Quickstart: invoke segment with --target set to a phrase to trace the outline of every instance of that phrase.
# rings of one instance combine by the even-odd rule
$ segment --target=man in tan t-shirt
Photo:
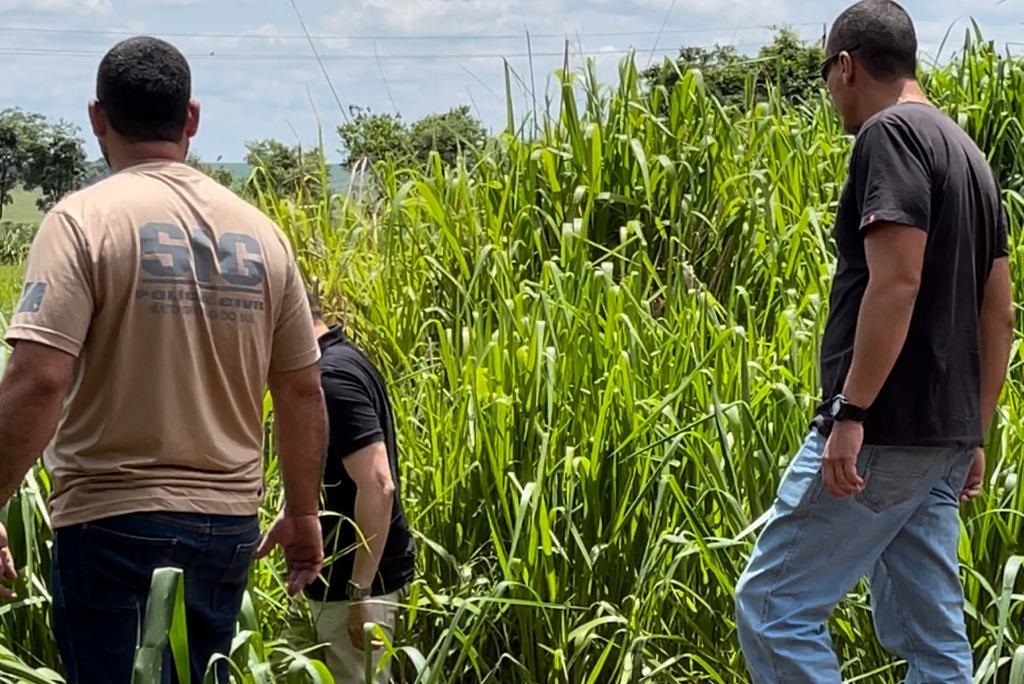
[[[326,430],[317,362],[319,355],[303,285],[285,239],[271,220],[183,161],[199,122],[199,106],[190,100],[191,78],[187,60],[167,42],[139,37],[115,46],[101,61],[90,119],[113,175],[61,202],[45,216],[29,256],[23,295],[6,334],[14,349],[0,387],[0,505],[6,504],[41,450],[54,487],[50,502],[55,538],[52,586],[55,632],[69,683],[129,683],[137,634],[154,568],[171,565],[184,569],[192,681],[202,681],[210,656],[229,650],[252,558],[260,540],[257,517],[262,498],[263,394],[268,385],[274,400],[286,513],[268,538],[284,547],[293,594],[314,579],[324,559],[316,510]],[[0,527],[0,570],[10,580],[15,574],[5,530]]]

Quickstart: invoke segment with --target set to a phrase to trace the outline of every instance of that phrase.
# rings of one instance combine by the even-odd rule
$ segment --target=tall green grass
[[[424,171],[378,166],[382,198],[332,197],[313,207],[277,201],[265,207],[290,233],[306,270],[322,278],[337,310],[348,309],[354,334],[387,368],[396,395],[408,506],[423,549],[422,580],[414,587],[402,642],[419,650],[418,682],[746,682],[732,622],[733,589],[782,470],[804,435],[818,393],[817,360],[832,266],[831,218],[846,171],[849,143],[824,97],[796,109],[775,98],[744,110],[725,109],[705,94],[699,74],[688,73],[672,91],[642,92],[635,67],[627,60],[615,88],[601,86],[590,69],[562,74],[560,110],[537,141],[503,134],[470,165]],[[963,567],[980,682],[1007,681],[1014,652],[1021,663],[1021,590],[1015,583],[1024,500],[1019,442],[1022,368],[1015,353],[1011,382],[990,441],[992,488],[964,511]],[[1016,245],[1021,232],[1021,67],[975,42],[962,58],[926,76],[927,87],[987,150],[1005,186]],[[898,682],[904,668],[873,641],[865,586],[838,610],[832,629],[847,678],[854,681]],[[1014,249],[1015,280],[1021,285],[1019,249]]]
[[[706,95],[699,73],[687,73],[672,90],[643,91],[633,60],[625,60],[616,87],[601,85],[591,67],[558,74],[562,98],[536,140],[506,132],[456,168],[409,169],[383,165],[367,171],[377,191],[291,200],[262,195],[260,204],[289,234],[305,272],[321,281],[328,311],[345,314],[350,330],[388,374],[400,433],[403,497],[422,552],[392,656],[401,682],[462,683],[746,682],[732,618],[733,590],[783,469],[804,435],[818,394],[817,357],[833,263],[830,225],[851,147],[824,97],[795,108],[779,99],[728,110]],[[1020,456],[1024,376],[1015,350],[1010,382],[989,440],[991,488],[964,511],[963,570],[979,682],[1019,683],[1024,667],[1020,567],[1024,461]],[[1024,202],[1020,196],[1024,67],[972,42],[962,58],[926,75],[927,88],[982,144],[1003,179],[1012,226],[1015,285],[1020,290]],[[26,602],[0,613],[0,641],[29,665],[57,667],[46,616],[47,521],[41,503],[48,481],[40,471],[8,509],[19,558],[28,563]],[[302,607],[285,600],[277,560],[257,567],[243,620],[244,639],[280,644],[246,659],[254,673],[265,658],[281,678],[304,654],[283,652],[308,642],[309,624]],[[865,587],[860,586],[830,624],[848,681],[897,682],[904,668],[874,642]],[[268,452],[268,480],[280,482],[274,456]],[[280,491],[273,486],[266,508],[274,510]]]

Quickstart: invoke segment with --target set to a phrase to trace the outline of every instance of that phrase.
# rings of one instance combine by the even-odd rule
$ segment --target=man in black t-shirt
[[[317,295],[310,291],[310,304],[321,349],[321,379],[328,415],[330,438],[323,482],[325,490],[321,520],[327,561],[320,579],[306,589],[319,639],[328,645],[326,662],[337,684],[358,684],[389,681],[388,667],[379,663],[381,644],[374,637],[364,638],[364,624],[376,624],[392,639],[401,591],[411,582],[414,573],[415,549],[399,497],[398,451],[392,411],[383,380],[371,361],[347,339],[340,326],[328,328],[322,319]],[[366,673],[364,648],[374,649],[373,672]]]
[[[847,131],[857,136],[834,227],[839,257],[821,355],[822,402],[814,419],[811,434],[783,477],[775,505],[737,588],[737,623],[740,640],[754,684],[841,682],[839,668],[825,624],[837,604],[862,576],[870,576],[874,621],[882,644],[908,662],[907,682],[971,683],[973,654],[966,638],[958,560],[959,504],[979,495],[985,474],[983,443],[1005,378],[1013,331],[1006,222],[996,182],[983,154],[955,123],[932,106],[915,80],[917,42],[910,17],[891,0],[865,0],[844,11],[830,31],[822,74]]]

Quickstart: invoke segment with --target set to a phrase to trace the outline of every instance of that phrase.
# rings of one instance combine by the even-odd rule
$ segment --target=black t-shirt
[[[997,184],[983,154],[958,126],[938,110],[924,103],[903,103],[885,110],[866,122],[855,143],[848,178],[839,203],[835,231],[839,259],[831,293],[830,314],[821,348],[821,376],[825,401],[818,409],[815,424],[824,434],[829,434],[828,401],[842,391],[852,360],[857,321],[869,277],[864,245],[865,231],[878,222],[895,222],[928,231],[921,283],[905,344],[865,423],[865,443],[876,445],[923,446],[971,446],[983,443],[980,410],[979,316],[985,287],[994,260],[1008,254],[1006,225]]]
[[[327,557],[339,556],[332,564],[325,566],[322,574],[326,582],[319,579],[305,591],[314,600],[347,601],[347,585],[352,573],[357,537],[353,522],[357,487],[346,471],[343,461],[353,453],[379,442],[385,442],[395,487],[395,493],[390,530],[373,588],[373,596],[389,594],[404,588],[414,578],[415,546],[401,505],[397,442],[390,404],[382,378],[370,360],[347,340],[340,326],[321,336],[321,376],[328,416],[330,436],[324,475],[324,511],[321,520]]]

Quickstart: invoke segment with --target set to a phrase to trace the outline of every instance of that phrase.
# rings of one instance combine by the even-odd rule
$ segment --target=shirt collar
[[[346,337],[343,328],[339,325],[334,325],[327,332],[322,334],[318,340],[319,346],[322,354],[329,348],[335,345],[346,341]]]

